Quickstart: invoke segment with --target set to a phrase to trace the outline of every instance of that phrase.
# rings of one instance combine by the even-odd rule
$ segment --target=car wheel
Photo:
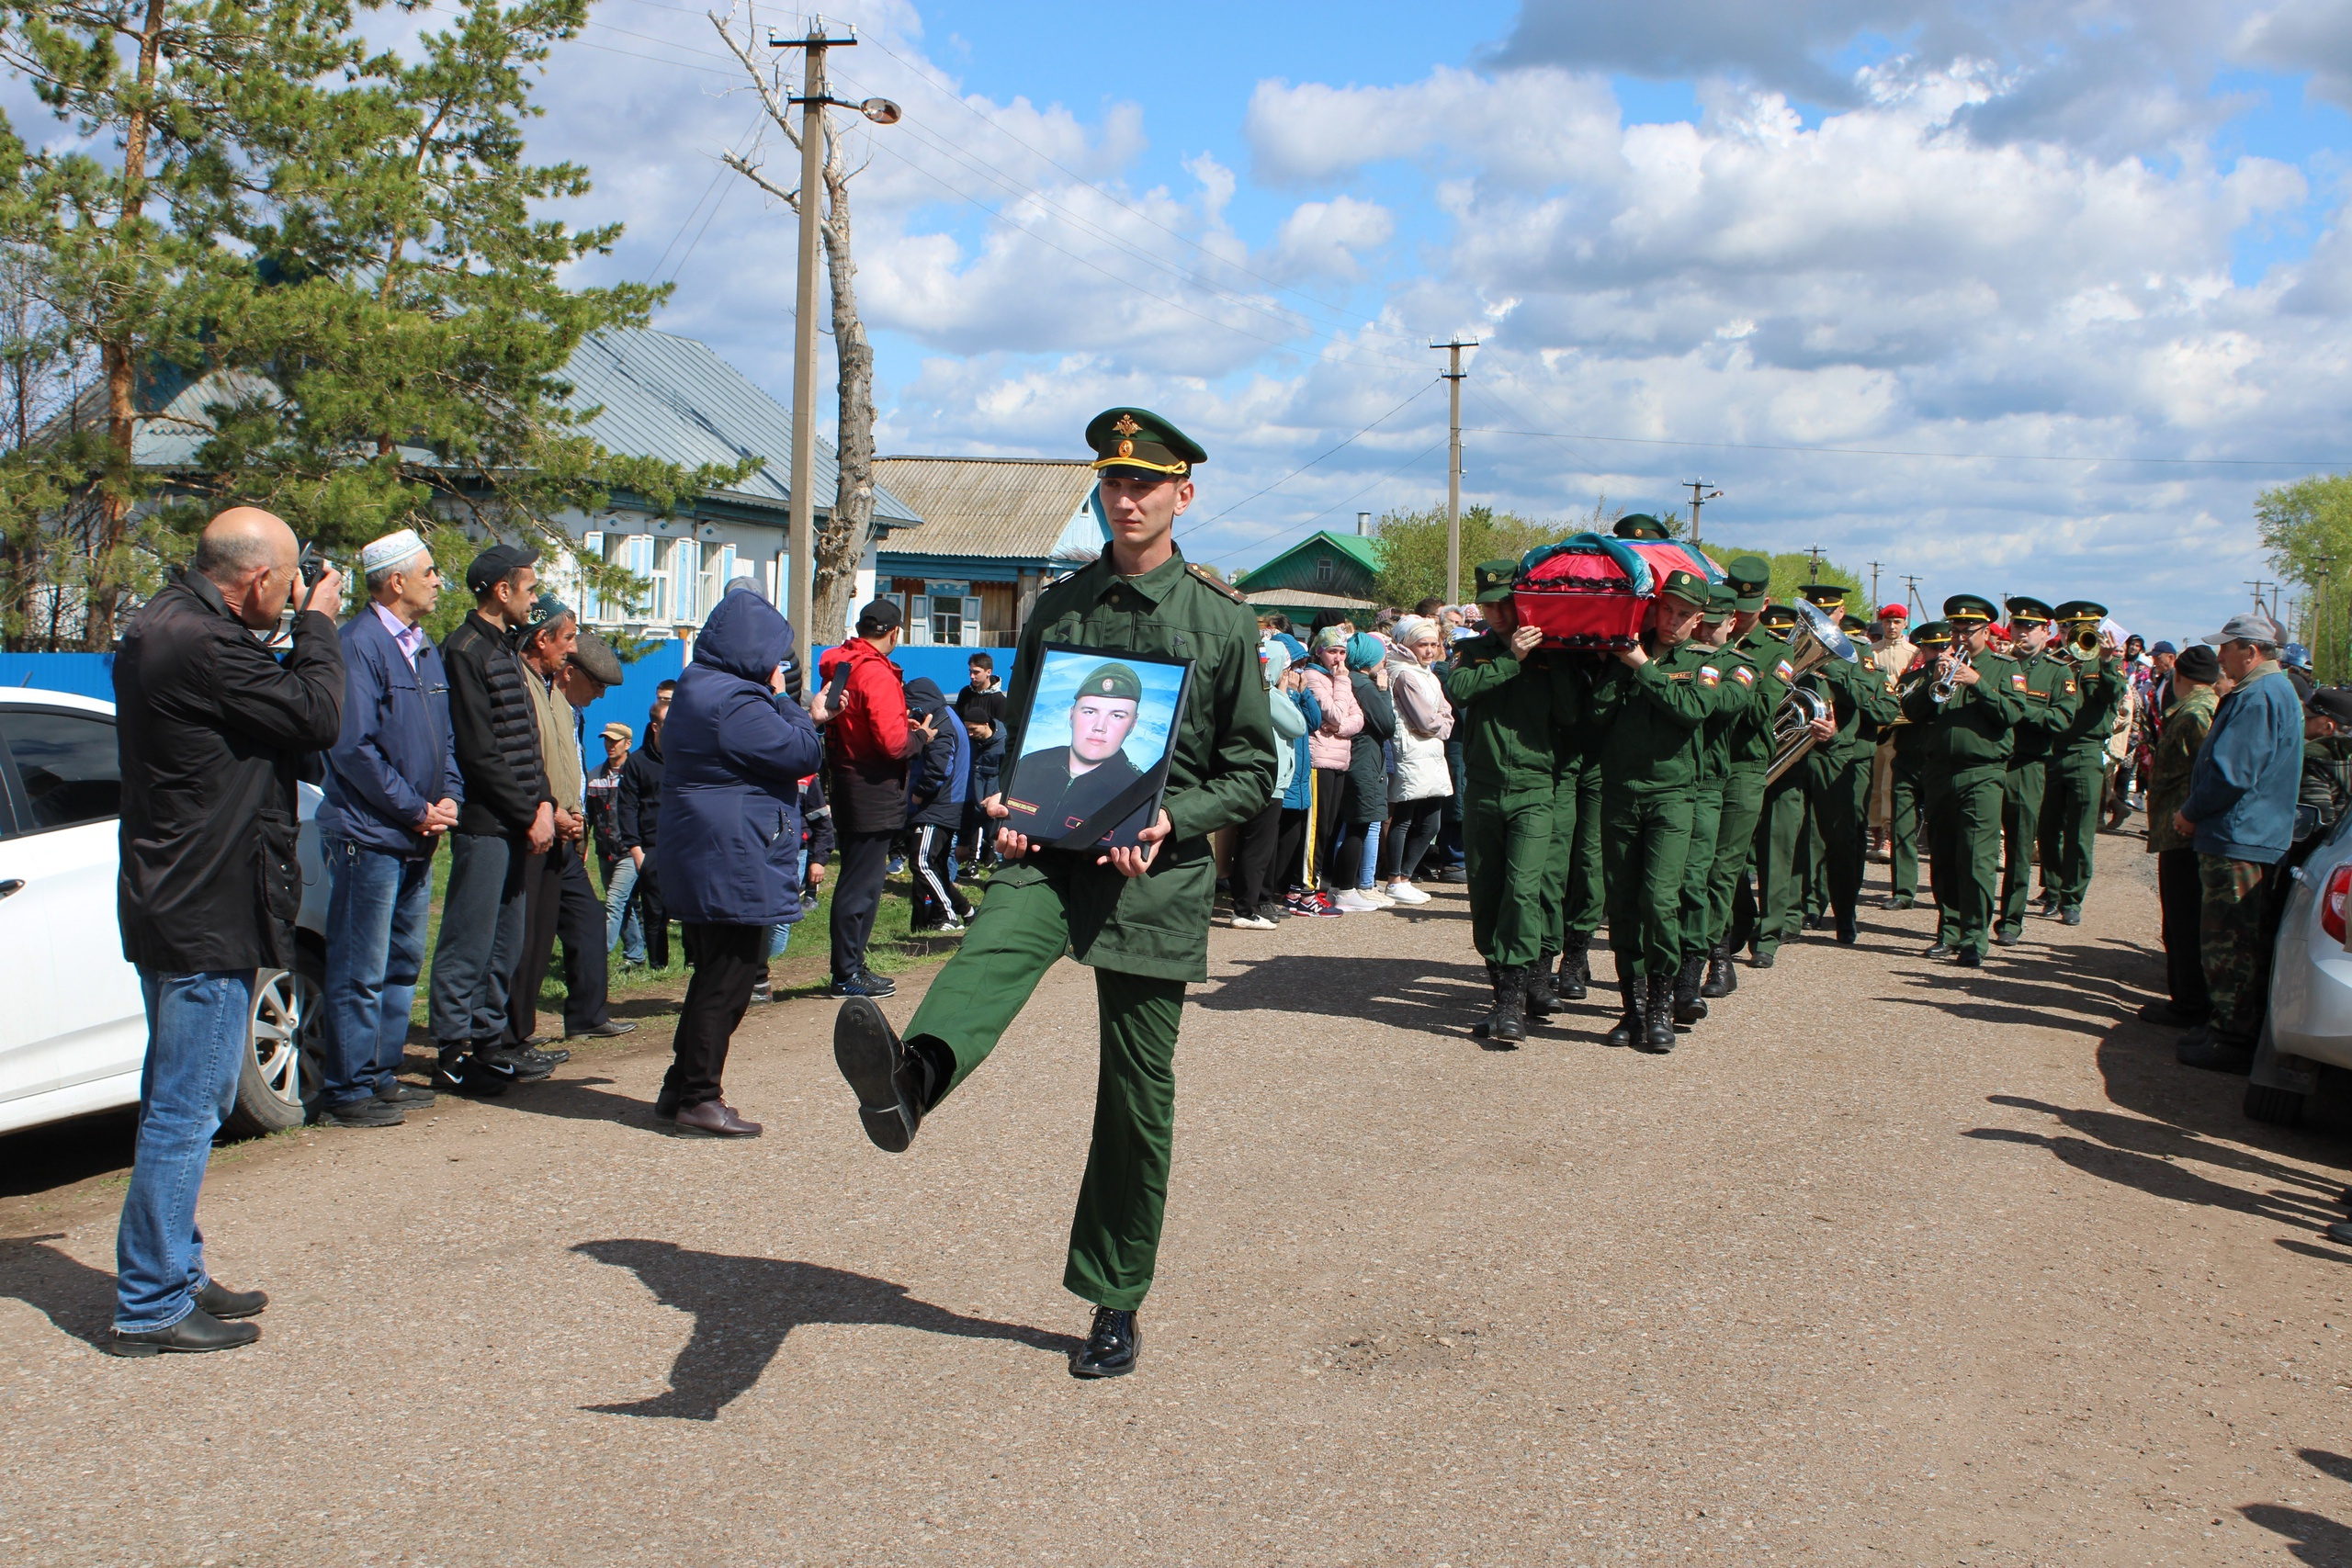
[[[319,967],[306,950],[293,970],[261,970],[256,974],[248,1049],[243,1059],[234,1109],[222,1124],[224,1137],[260,1136],[302,1124],[321,1089],[323,1038],[323,991]]]
[[[2260,1122],[2281,1125],[2292,1125],[2299,1122],[2306,1099],[2305,1094],[2294,1090],[2270,1088],[2249,1083],[2245,1096],[2244,1112],[2248,1119]]]

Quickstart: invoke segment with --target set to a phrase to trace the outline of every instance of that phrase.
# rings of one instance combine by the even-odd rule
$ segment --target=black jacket
[[[535,712],[512,637],[473,611],[440,645],[449,687],[450,725],[465,792],[458,831],[488,836],[527,832],[541,803],[553,800],[540,753]]]
[[[163,590],[133,618],[118,651],[113,672],[122,786],[119,829],[119,914],[125,958],[145,970],[167,974],[290,967],[302,883],[297,853],[298,778],[323,776],[320,756],[339,736],[346,672],[334,624],[315,610],[296,617],[291,653],[282,664],[229,612],[216,584],[192,570]]]
[[[663,777],[663,761],[658,739],[649,737],[645,744],[632,751],[622,771],[616,809],[617,834],[616,845],[624,854],[630,848],[642,848],[650,855],[656,848]]]

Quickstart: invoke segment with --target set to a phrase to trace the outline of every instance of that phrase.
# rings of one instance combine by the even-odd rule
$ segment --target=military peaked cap
[[[2006,605],[2011,626],[2045,624],[2054,618],[2056,614],[2050,605],[2038,599],[2023,595],[2014,595],[2007,600]]]
[[[1912,631],[1910,638],[1914,645],[1931,652],[1939,651],[1949,646],[1953,637],[1952,629],[1945,621],[1928,621]]]
[[[1963,593],[1951,596],[1943,603],[1943,614],[1950,622],[1990,622],[1997,618],[1998,610],[1992,601],[1980,595]]]
[[[1671,537],[1669,530],[1660,520],[1650,514],[1636,513],[1621,517],[1614,525],[1614,536],[1619,538],[1641,540],[1663,540]]]
[[[1144,409],[1114,408],[1098,414],[1085,429],[1085,443],[1097,454],[1092,466],[1097,469],[1129,468],[1161,476],[1186,477],[1192,467],[1206,460],[1204,449],[1168,421]]]
[[[2109,613],[2106,606],[2087,600],[2075,600],[2058,605],[2054,613],[2060,622],[2098,622],[2105,619]]]

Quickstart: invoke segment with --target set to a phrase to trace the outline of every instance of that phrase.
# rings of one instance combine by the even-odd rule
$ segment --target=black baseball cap
[[[469,590],[478,596],[521,568],[535,566],[540,558],[540,550],[528,545],[495,543],[476,555],[467,569],[466,581]]]
[[[888,598],[877,598],[860,609],[857,618],[857,627],[862,633],[869,628],[876,632],[885,632],[899,627],[902,623],[902,614],[897,603]]]

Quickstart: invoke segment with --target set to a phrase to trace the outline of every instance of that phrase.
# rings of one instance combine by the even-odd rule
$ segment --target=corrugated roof
[[[1380,569],[1374,540],[1365,536],[1318,531],[1258,567],[1241,574],[1236,584],[1247,593],[1252,584],[1281,574],[1279,570],[1295,558],[1309,552],[1334,552],[1345,557],[1361,568],[1367,578],[1376,577]]]
[[[926,555],[1046,559],[1053,558],[1065,532],[1091,492],[1097,476],[1088,461],[898,456],[878,458],[876,467],[877,485],[886,484],[924,520],[918,534],[886,547]]]
[[[1251,604],[1292,608],[1355,610],[1379,608],[1377,601],[1302,589],[1276,588],[1255,592],[1241,591]]]
[[[739,484],[712,492],[738,502],[788,513],[792,423],[789,412],[700,341],[648,329],[613,329],[583,340],[563,372],[574,389],[565,402],[575,411],[600,410],[582,428],[615,454],[667,460],[687,468],[761,457],[764,465]],[[141,420],[134,435],[134,461],[142,468],[189,468],[210,431],[204,406],[251,395],[276,396],[275,385],[254,374],[231,370],[211,373],[182,388],[158,414]],[[830,508],[839,482],[834,449],[820,436],[816,442],[816,499],[820,509]],[[918,525],[923,517],[882,483],[876,483],[876,519],[898,528]],[[101,386],[78,417],[103,425],[106,396]],[[431,462],[429,454],[403,449],[410,461]]]

